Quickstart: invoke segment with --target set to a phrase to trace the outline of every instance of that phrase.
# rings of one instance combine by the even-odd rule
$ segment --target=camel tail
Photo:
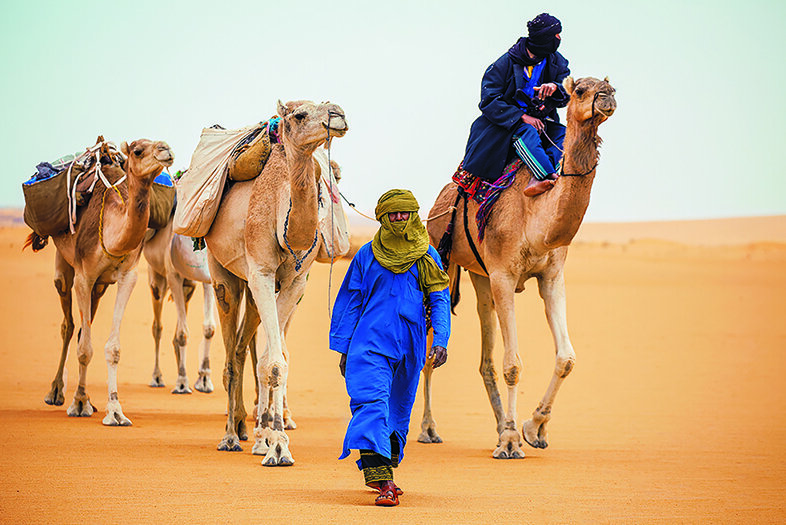
[[[460,286],[461,267],[454,263],[449,266],[447,271],[450,281],[449,287],[450,291],[451,312],[456,316],[455,308],[460,300]]]
[[[48,236],[41,236],[34,232],[31,232],[28,236],[22,250],[26,249],[29,246],[31,246],[33,251],[36,252],[42,250],[48,243]]]

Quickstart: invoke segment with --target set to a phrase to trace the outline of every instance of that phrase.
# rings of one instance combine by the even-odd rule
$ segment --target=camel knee
[[[91,360],[93,353],[92,348],[87,348],[78,352],[78,360],[79,364],[83,366],[87,366]]]
[[[484,383],[489,384],[496,384],[497,380],[497,374],[495,369],[493,363],[489,362],[482,362],[479,371],[483,379]]]
[[[113,344],[105,346],[105,358],[108,365],[113,366],[117,366],[119,362],[120,356],[120,349],[118,345]]]
[[[208,340],[213,338],[215,334],[215,325],[210,324],[212,325],[204,325],[203,328],[203,337]]]
[[[61,325],[61,337],[65,340],[70,340],[73,335],[73,332],[75,327],[74,323],[72,319],[64,319]]]
[[[506,368],[503,373],[505,381],[508,386],[514,386],[518,384],[520,372],[520,367],[517,365],[513,365]]]
[[[187,331],[180,329],[182,330],[177,330],[173,339],[173,345],[183,347],[187,345],[188,335]]]
[[[286,363],[282,362],[280,363],[274,363],[269,367],[269,371],[267,375],[268,379],[268,384],[271,389],[280,387],[286,379],[286,375],[288,371]]]
[[[575,356],[571,355],[572,356],[558,356],[556,360],[555,373],[559,378],[563,378],[567,377],[572,370],[574,366],[575,362]]]
[[[154,319],[152,326],[152,335],[157,342],[160,338],[162,333],[162,325],[159,321],[155,320]]]

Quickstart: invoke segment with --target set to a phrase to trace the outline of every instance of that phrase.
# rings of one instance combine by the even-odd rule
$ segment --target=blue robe
[[[346,367],[346,383],[352,416],[348,426],[340,459],[347,457],[351,450],[367,449],[391,459],[390,435],[395,433],[400,444],[399,461],[402,457],[421,370],[425,363],[427,353],[426,324],[422,293],[417,282],[417,268],[415,264],[405,273],[396,274],[382,267],[375,259],[370,241],[360,249],[351,262],[334,304],[330,334],[330,348],[347,356]],[[433,345],[447,347],[450,329],[449,290],[430,293],[432,327],[434,332]],[[433,247],[429,245],[428,254],[441,266],[440,258]]]

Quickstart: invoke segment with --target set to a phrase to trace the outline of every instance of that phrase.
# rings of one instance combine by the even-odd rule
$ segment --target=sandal
[[[379,488],[380,492],[375,501],[375,506],[395,506],[399,505],[399,501],[396,488],[392,483],[390,485],[386,484],[383,488]]]
[[[379,482],[371,482],[366,484],[367,486],[376,490],[379,490]],[[403,494],[403,490],[394,483],[393,484],[394,488],[395,486],[396,494],[399,496]]]

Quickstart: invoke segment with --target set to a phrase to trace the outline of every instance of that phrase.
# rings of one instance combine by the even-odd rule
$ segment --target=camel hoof
[[[175,387],[172,391],[171,393],[174,394],[192,394],[192,391],[187,382],[182,383],[178,382]]]
[[[102,423],[106,426],[132,426],[132,422],[120,411],[115,412],[110,412],[103,418]]]
[[[96,408],[91,404],[89,400],[84,401],[80,401],[74,400],[73,402],[67,410],[67,415],[71,417],[91,417],[96,410]]]
[[[262,460],[262,465],[268,467],[283,466],[285,467],[294,465],[294,460],[291,456],[271,457],[267,457]]]
[[[56,406],[60,406],[64,404],[64,395],[62,387],[53,387],[51,391],[47,394],[44,400],[45,404]]]
[[[443,442],[442,438],[437,434],[436,430],[432,428],[429,428],[421,432],[417,439],[418,442],[423,443],[430,443],[437,444]]]
[[[284,429],[287,430],[293,430],[297,429],[297,425],[293,419],[289,418],[284,420]]]
[[[161,388],[165,387],[165,384],[162,377],[160,376],[156,377],[154,375],[149,384],[150,387],[157,388]]]
[[[500,435],[499,443],[492,455],[496,459],[521,459],[525,457],[525,453],[521,448],[521,441],[517,431],[512,429],[508,429],[503,431]]]
[[[287,435],[281,431],[269,431],[267,440],[269,448],[265,457],[262,461],[262,465],[270,467],[277,466],[290,466],[294,464],[294,460],[288,447],[289,439]]]
[[[214,389],[212,382],[208,376],[204,376],[200,375],[200,376],[197,380],[194,385],[194,389],[200,392],[205,393],[213,393]]]
[[[216,450],[223,451],[236,452],[243,451],[241,447],[236,436],[225,436],[219,444]]]
[[[547,420],[538,425],[531,419],[524,422],[522,426],[522,437],[527,444],[534,448],[544,449],[548,447],[546,427]]]

